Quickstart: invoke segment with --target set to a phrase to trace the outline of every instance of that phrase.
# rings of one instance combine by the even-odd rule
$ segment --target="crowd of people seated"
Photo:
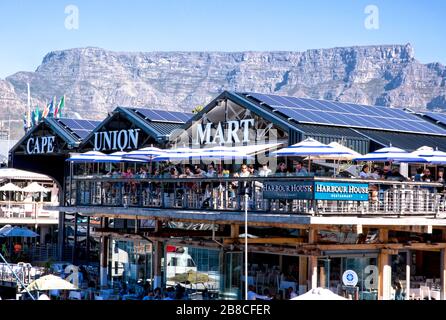
[[[426,168],[418,168],[415,175],[411,178],[406,177],[402,175],[397,167],[392,168],[389,166],[385,166],[381,169],[380,167],[374,166],[371,170],[369,165],[365,164],[362,168],[358,176],[362,179],[379,179],[390,180],[403,181],[426,182],[433,182],[444,183],[444,170],[438,170],[437,177],[432,176],[430,169]]]

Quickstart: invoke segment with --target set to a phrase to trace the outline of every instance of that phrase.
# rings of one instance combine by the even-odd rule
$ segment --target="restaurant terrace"
[[[198,113],[187,118],[173,112],[131,108],[119,108],[85,136],[74,150],[62,145],[63,153],[58,169],[63,167],[63,194],[57,210],[61,211],[60,234],[61,247],[68,245],[74,247],[73,261],[89,261],[90,241],[80,245],[78,230],[87,226],[87,238],[95,238],[99,257],[101,286],[112,289],[122,280],[135,285],[148,279],[154,287],[171,283],[176,275],[188,270],[167,247],[183,248],[195,263],[194,270],[210,276],[205,286],[224,299],[242,298],[245,284],[254,285],[258,291],[267,289],[283,296],[290,286],[299,294],[316,287],[326,287],[338,294],[355,299],[424,299],[425,295],[435,299],[445,299],[446,288],[446,211],[443,181],[437,179],[446,162],[435,161],[427,155],[411,153],[424,146],[429,146],[431,152],[446,150],[446,130],[438,120],[401,109],[253,93],[223,92]],[[22,151],[28,142],[25,137],[11,152],[12,159],[21,156],[31,160],[37,156]],[[388,147],[386,157],[362,159],[352,152],[367,156]],[[357,275],[357,283],[348,285],[342,278],[347,271]],[[351,157],[329,145],[333,141],[351,150]],[[378,173],[374,177],[371,172],[360,178],[360,171],[365,163]],[[248,245],[248,266],[243,263],[246,241]],[[101,222],[93,228],[89,220],[98,218]],[[298,150],[293,153],[284,153],[284,149]],[[429,170],[436,175],[427,180]],[[195,291],[203,290],[203,286],[195,285]],[[38,156],[49,159],[48,152]],[[33,131],[45,137],[47,132]],[[67,233],[69,225],[75,234]]]

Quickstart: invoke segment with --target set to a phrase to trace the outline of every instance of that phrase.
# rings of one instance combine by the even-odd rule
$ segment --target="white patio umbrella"
[[[367,154],[363,156],[357,157],[352,160],[357,161],[369,161],[390,162],[396,162],[419,163],[423,163],[428,162],[424,158],[414,155],[402,149],[391,146],[389,147],[382,148]]]
[[[423,146],[412,152],[413,155],[424,158],[428,163],[435,164],[446,164],[446,152],[441,151],[437,149],[434,150],[432,147],[429,147]]]
[[[316,156],[312,156],[313,159],[319,159],[340,160],[351,160],[354,158],[362,156],[362,155],[354,150],[347,147],[337,142],[332,142],[327,145],[337,150],[335,151],[338,152],[346,152],[344,153],[323,154]]]
[[[349,300],[345,298],[334,293],[328,289],[317,287],[319,288],[312,289],[309,291],[303,294],[289,300]]]
[[[100,159],[105,156],[107,156],[103,153],[98,151],[89,151],[84,153],[78,154],[73,154],[65,161],[76,162],[94,162],[96,158],[97,159]]]
[[[297,156],[304,157],[308,156],[309,164],[309,169],[311,164],[311,157],[314,156],[328,155],[339,154],[344,154],[348,153],[344,150],[337,150],[331,146],[322,143],[312,138],[308,138],[300,142],[291,146],[272,152],[273,155],[280,156]]]
[[[19,192],[23,191],[23,189],[12,183],[8,183],[0,187],[0,191],[4,191]]]
[[[201,149],[182,148],[178,148],[176,149],[172,149],[164,150],[164,152],[160,155],[154,158],[153,159],[154,162],[173,161],[179,161],[188,160],[191,156],[196,155],[199,151]]]
[[[34,291],[39,290],[37,291],[56,290],[78,290],[78,288],[71,283],[57,276],[53,275],[47,275],[37,279],[30,283],[26,289],[29,291]]]
[[[121,157],[125,159],[133,159],[140,160],[151,161],[156,157],[162,154],[165,151],[155,147],[147,147],[141,149],[129,152]]]
[[[3,191],[8,192],[9,195],[8,200],[8,210],[10,213],[11,209],[11,192],[22,192],[22,188],[21,188],[16,185],[12,183],[8,183],[0,187],[0,191]]]
[[[217,146],[216,147],[205,149],[201,149],[197,152],[191,155],[189,159],[194,160],[194,159],[205,160],[251,160],[255,158],[244,152],[239,149],[233,147]]]
[[[22,189],[22,191],[30,193],[48,192],[49,190],[36,182],[32,182],[32,183]]]

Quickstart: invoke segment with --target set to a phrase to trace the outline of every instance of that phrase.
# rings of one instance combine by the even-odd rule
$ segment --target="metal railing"
[[[288,176],[252,177],[245,178],[235,177],[197,178],[114,178],[99,176],[74,176],[66,195],[66,206],[87,206],[130,207],[217,211],[237,211],[244,210],[245,203],[243,199],[245,194],[249,195],[248,206],[249,212],[262,212],[289,213],[319,215],[408,215],[431,215],[439,217],[446,212],[445,195],[442,191],[443,185],[439,183],[430,183],[405,181],[346,179],[318,177],[292,177]],[[264,185],[273,181],[278,184],[293,182],[304,183],[319,182],[362,183],[368,184],[368,201],[337,200],[287,199],[280,197],[276,199],[265,198]]]
[[[16,283],[21,281],[25,285],[30,283],[44,274],[46,268],[40,267],[36,267],[32,266],[28,263],[8,264],[4,263],[0,263],[0,281],[3,282]]]
[[[21,219],[19,218],[37,220],[41,218],[52,219],[58,220],[58,211],[53,211],[45,210],[42,208],[46,205],[52,203],[44,202],[29,202],[7,201],[0,201],[0,219]]]

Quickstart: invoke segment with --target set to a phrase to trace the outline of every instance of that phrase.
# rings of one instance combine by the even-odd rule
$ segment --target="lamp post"
[[[248,195],[249,194],[245,193],[245,241],[245,300],[248,300]]]

